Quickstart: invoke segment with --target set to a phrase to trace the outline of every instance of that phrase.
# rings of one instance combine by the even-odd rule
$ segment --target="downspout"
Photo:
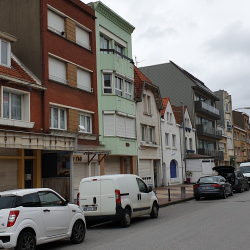
[[[184,148],[183,146],[184,150],[183,158],[184,164],[184,170],[185,172],[186,173],[186,147],[185,132],[185,116],[184,107],[184,103],[185,102],[181,101],[182,105],[183,121],[183,144]],[[183,179],[184,181],[184,177],[183,175]],[[185,176],[187,175],[185,174]]]
[[[162,136],[163,138],[162,131],[162,127],[161,114],[161,110],[159,110],[160,116],[160,130],[161,144],[161,148],[162,162],[161,166],[162,170],[162,183],[165,187],[166,186],[163,180],[164,180],[163,173],[163,143]]]

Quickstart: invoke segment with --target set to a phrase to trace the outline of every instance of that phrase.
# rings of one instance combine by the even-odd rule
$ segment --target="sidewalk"
[[[193,184],[180,184],[178,185],[173,185],[165,187],[159,187],[152,189],[157,192],[156,193],[160,207],[164,207],[170,205],[175,204],[189,200],[193,199]],[[186,197],[185,199],[181,198],[181,187],[185,187],[186,193]],[[168,194],[168,189],[170,189],[170,197],[171,201],[167,200],[169,199]]]

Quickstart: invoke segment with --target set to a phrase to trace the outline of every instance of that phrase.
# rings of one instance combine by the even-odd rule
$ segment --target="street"
[[[148,216],[133,219],[130,227],[125,229],[114,223],[107,223],[90,228],[87,232],[84,242],[79,245],[72,245],[69,240],[60,241],[38,246],[37,250],[68,249],[76,250],[81,249],[93,249],[97,250],[102,249],[155,249],[188,250],[235,249],[247,249],[249,244],[248,237],[250,219],[249,212],[250,192],[245,192],[241,194],[235,192],[233,197],[229,197],[225,200],[215,198],[213,199],[202,199],[199,201],[190,201],[162,208],[160,210],[158,219],[152,219]]]

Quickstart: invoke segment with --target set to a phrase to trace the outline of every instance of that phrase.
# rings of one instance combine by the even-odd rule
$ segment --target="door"
[[[83,181],[80,185],[80,189],[79,191],[80,195],[79,200],[80,198],[80,208],[84,213],[85,216],[94,216],[101,215],[101,209],[100,192],[101,188],[100,187],[100,179],[88,179],[87,181]]]
[[[101,177],[100,191],[101,193],[101,215],[115,215],[116,213],[116,206],[115,189],[113,180],[109,179],[105,179],[105,177]]]
[[[176,164],[174,160],[173,159],[170,163],[170,169],[171,179],[173,179],[177,178],[177,171]]]
[[[25,188],[33,188],[33,160],[25,160]]]
[[[151,208],[151,195],[148,191],[147,185],[141,180],[142,179],[136,178],[140,193],[140,213],[141,215],[150,213]]]
[[[54,193],[50,191],[43,191],[38,193],[41,202],[43,218],[43,222],[45,235],[47,237],[49,237],[61,234],[65,234],[67,233],[70,222],[70,213],[68,205],[63,205],[63,200],[58,196]]]

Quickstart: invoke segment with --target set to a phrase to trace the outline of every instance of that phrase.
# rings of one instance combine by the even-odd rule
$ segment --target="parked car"
[[[227,182],[225,178],[222,176],[203,176],[205,177],[201,177],[193,187],[194,194],[195,200],[200,200],[201,196],[202,197],[218,196],[224,199],[228,196],[228,195],[233,196],[233,190],[231,184]]]
[[[248,182],[249,185],[250,183],[250,162],[243,162],[245,163],[241,163],[240,166],[240,171],[244,176],[245,177],[247,178]]]
[[[239,192],[243,192],[244,190],[249,191],[249,186],[247,178],[239,171],[235,171],[235,168],[232,166],[217,166],[219,167],[214,167],[213,170],[217,172],[217,173],[225,178],[230,183],[231,183],[233,190],[235,190]]]
[[[86,230],[85,219],[83,214],[77,205],[71,204],[53,190],[45,188],[41,188],[39,189],[23,189],[0,192],[0,248],[11,248],[16,247],[17,250],[35,250],[37,245],[67,238],[70,238],[73,243],[81,243],[84,239]]]
[[[147,214],[150,214],[151,218],[157,218],[159,207],[157,198],[151,187],[148,187],[139,176],[126,174],[120,174],[116,175],[107,175],[84,178],[80,183],[78,197],[78,203],[84,214],[89,227],[93,222],[100,221],[120,221],[122,227],[129,227],[131,222],[131,218]]]

